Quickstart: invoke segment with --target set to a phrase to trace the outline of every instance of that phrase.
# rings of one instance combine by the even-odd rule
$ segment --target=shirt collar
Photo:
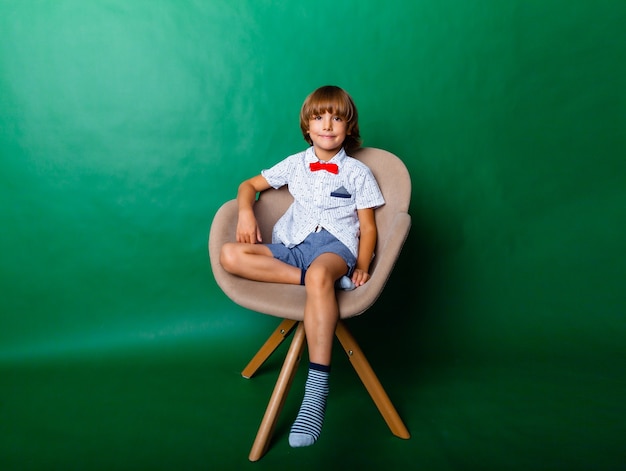
[[[337,164],[340,168],[347,155],[343,147],[339,152],[328,161]],[[321,160],[316,156],[313,145],[306,150],[305,155],[305,159],[307,163],[317,162]]]

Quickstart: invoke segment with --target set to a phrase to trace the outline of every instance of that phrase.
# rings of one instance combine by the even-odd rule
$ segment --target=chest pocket
[[[329,203],[331,207],[336,208],[346,206],[353,204],[354,200],[354,195],[350,192],[342,185],[332,190],[329,194]]]
[[[343,185],[341,186],[330,193],[330,196],[334,198],[350,199],[353,197]]]

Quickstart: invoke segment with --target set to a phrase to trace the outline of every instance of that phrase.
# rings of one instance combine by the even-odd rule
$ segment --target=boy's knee
[[[315,289],[322,289],[334,286],[334,281],[330,272],[323,267],[310,266],[306,273],[305,284],[306,288]]]
[[[236,261],[235,244],[227,243],[222,246],[220,253],[220,263],[225,270],[230,272],[235,265],[236,265]]]

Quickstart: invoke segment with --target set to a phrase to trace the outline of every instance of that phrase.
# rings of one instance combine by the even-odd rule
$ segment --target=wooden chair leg
[[[264,344],[255,355],[241,373],[244,378],[249,379],[255,374],[262,365],[282,343],[292,331],[296,327],[297,321],[288,319],[284,319],[281,323],[270,336]]]
[[[351,363],[390,429],[393,434],[400,438],[407,439],[411,436],[385,391],[358,344],[345,325],[343,321],[339,321],[336,331],[336,335],[344,350],[348,356]]]
[[[297,322],[297,328],[272,394],[249,455],[249,461],[258,461],[266,452],[279,416],[296,373],[304,347],[305,341],[305,337],[304,326],[302,322]]]

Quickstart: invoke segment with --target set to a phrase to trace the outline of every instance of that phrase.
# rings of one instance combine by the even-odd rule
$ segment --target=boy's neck
[[[340,148],[336,150],[329,150],[319,149],[314,147],[314,152],[316,156],[319,160],[327,162],[340,152],[341,148]]]

